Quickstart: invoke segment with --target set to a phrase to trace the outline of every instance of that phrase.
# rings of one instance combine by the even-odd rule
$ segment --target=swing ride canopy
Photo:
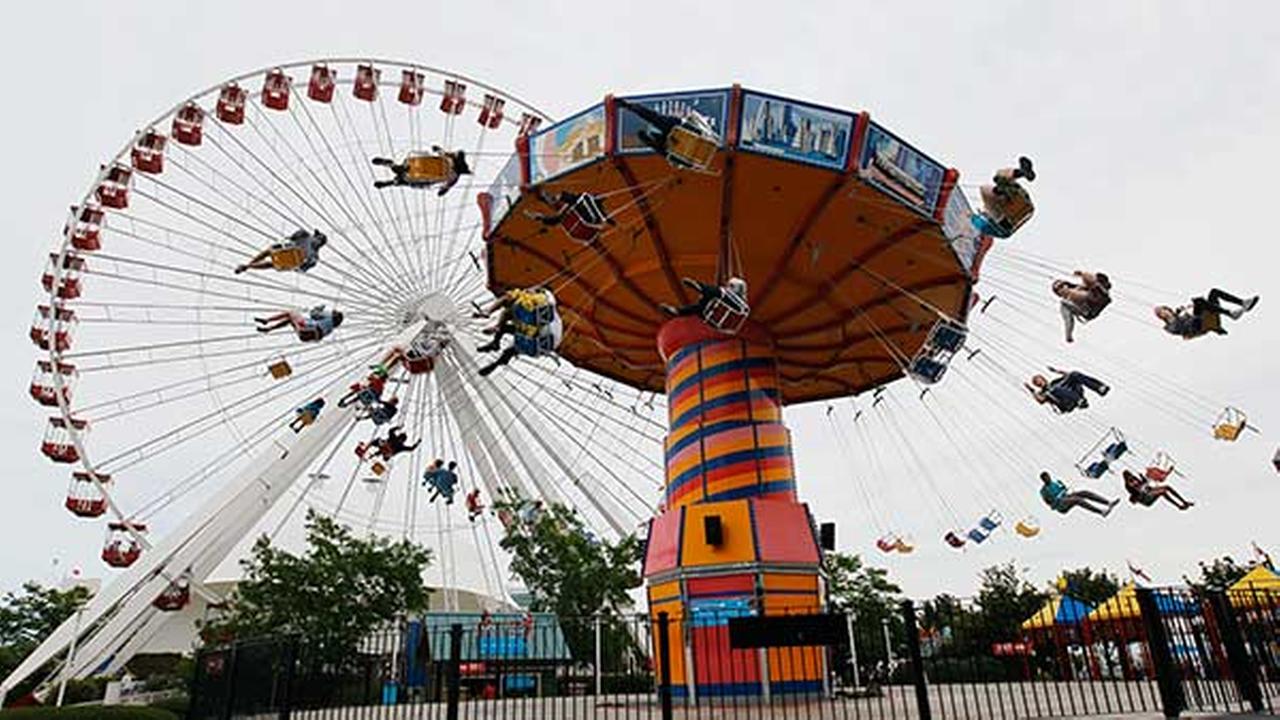
[[[681,282],[682,275],[707,283],[738,275],[748,281],[752,323],[747,335],[771,344],[779,363],[783,402],[801,402],[855,394],[899,378],[940,315],[963,320],[970,303],[971,285],[988,242],[969,225],[970,209],[962,193],[952,191],[959,176],[861,113],[808,104],[735,87],[625,98],[669,116],[702,115],[719,137],[719,147],[707,171],[679,170],[641,143],[639,132],[649,124],[611,98],[521,140],[518,151],[481,200],[486,222],[488,280],[492,292],[545,284],[554,289],[569,332],[558,352],[574,364],[632,386],[655,392],[663,389],[664,371],[654,340],[665,318],[660,303],[679,305],[695,300]],[[551,212],[533,189],[551,196],[564,192],[595,194],[615,223],[586,245],[530,216]]]

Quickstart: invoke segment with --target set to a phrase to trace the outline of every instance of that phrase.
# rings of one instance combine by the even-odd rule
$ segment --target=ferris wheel
[[[658,495],[665,402],[545,357],[518,363],[491,377],[479,376],[476,345],[484,340],[472,304],[486,300],[480,190],[506,175],[515,142],[549,119],[539,109],[500,89],[449,71],[393,61],[330,59],[287,64],[241,75],[186,98],[142,128],[102,167],[51,246],[30,336],[39,350],[29,394],[49,416],[40,451],[67,476],[66,508],[77,517],[104,523],[103,561],[121,572],[93,599],[80,623],[59,628],[12,676],[21,679],[77,641],[72,674],[119,666],[194,595],[220,602],[204,581],[255,534],[280,532],[309,508],[365,531],[415,539],[437,550],[430,583],[507,598],[500,521],[482,510],[500,497],[570,505],[602,536],[625,535],[650,516]],[[441,487],[422,478],[447,467],[457,485]]]

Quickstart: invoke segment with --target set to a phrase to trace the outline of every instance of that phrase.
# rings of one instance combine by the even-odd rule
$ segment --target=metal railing
[[[799,609],[784,615],[658,617],[432,616],[347,643],[325,638],[273,637],[204,648],[198,652],[189,718],[687,718],[825,718],[950,720],[1061,717],[1183,711],[1274,712],[1280,705],[1280,594],[1207,592],[1168,588],[1135,590],[1094,610],[1059,611],[1036,622],[1026,620],[1033,611],[1000,598],[952,599],[864,607],[858,612],[819,614]]]

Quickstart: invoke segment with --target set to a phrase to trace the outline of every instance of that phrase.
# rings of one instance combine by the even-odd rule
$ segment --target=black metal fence
[[[736,718],[1001,719],[1184,711],[1275,712],[1280,705],[1280,594],[1129,590],[1099,608],[1058,603],[1027,619],[1026,608],[1003,607],[998,599],[939,599],[841,614],[739,618],[733,613],[670,617],[433,616],[353,642],[291,637],[245,641],[199,651],[189,718]]]

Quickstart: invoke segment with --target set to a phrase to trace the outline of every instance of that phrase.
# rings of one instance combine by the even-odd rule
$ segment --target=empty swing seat
[[[268,364],[268,371],[272,378],[277,380],[289,377],[292,373],[292,368],[286,359],[281,359]]]
[[[940,321],[934,326],[927,343],[937,350],[949,353],[955,353],[962,349],[967,337],[967,330],[964,326],[947,321]]]
[[[894,550],[902,554],[911,554],[915,549],[914,545],[898,537],[894,544]]]
[[[967,542],[954,531],[949,531],[944,537],[944,541],[953,548],[962,548]]]
[[[736,334],[741,330],[750,314],[750,307],[742,298],[735,294],[723,291],[720,296],[708,303],[703,315],[704,322],[709,326],[723,333],[730,334]]]
[[[1110,463],[1105,460],[1100,460],[1089,464],[1084,470],[1083,474],[1090,479],[1096,479],[1100,478],[1108,472],[1110,468]]]
[[[570,238],[584,244],[589,244],[598,236],[606,223],[606,217],[596,198],[588,193],[580,196],[563,220],[561,225]]]
[[[1173,465],[1163,466],[1152,465],[1147,467],[1144,474],[1147,479],[1156,482],[1166,482],[1173,469]]]
[[[944,363],[929,357],[916,357],[911,363],[908,369],[911,374],[922,382],[933,384],[939,382],[946,372],[948,366]]]
[[[1021,520],[1015,526],[1015,530],[1021,537],[1030,538],[1037,536],[1040,532],[1040,528],[1036,525],[1026,520]]]
[[[670,161],[678,165],[699,170],[706,170],[710,165],[718,148],[718,140],[683,125],[678,125],[671,130],[667,139],[667,156]]]
[[[879,538],[876,542],[876,547],[883,552],[887,553],[895,551],[897,549],[896,540],[887,536]]]
[[[968,538],[976,544],[981,544],[990,536],[985,533],[979,528],[974,528],[969,530],[967,534]]]
[[[997,529],[1001,523],[1001,519],[999,515],[994,513],[980,519],[978,524],[981,529],[989,533]]]
[[[1107,446],[1103,452],[1103,458],[1110,462],[1114,462],[1127,453],[1128,449],[1127,443],[1122,439]]]

